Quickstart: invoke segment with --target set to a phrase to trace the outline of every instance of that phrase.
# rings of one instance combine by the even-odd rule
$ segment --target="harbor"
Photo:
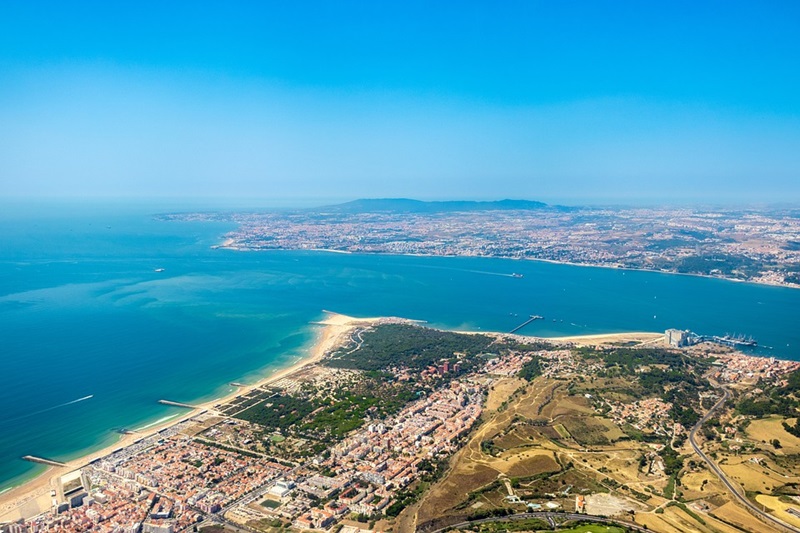
[[[689,330],[669,329],[665,331],[665,339],[668,344],[675,347],[679,347],[688,346],[705,342],[710,342],[734,348],[758,347],[758,343],[753,337],[735,334],[715,335],[707,335],[699,334]]]

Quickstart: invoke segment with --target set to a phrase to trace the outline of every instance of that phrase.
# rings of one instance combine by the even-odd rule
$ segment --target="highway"
[[[795,533],[800,533],[800,528],[795,527],[763,511],[747,499],[741,486],[730,481],[722,470],[718,467],[716,463],[703,452],[697,444],[695,437],[697,432],[702,426],[730,397],[730,392],[722,386],[717,387],[724,392],[723,397],[714,404],[709,410],[695,425],[689,433],[689,441],[694,450],[715,474],[731,493],[736,500],[747,508],[750,512],[763,521],[787,531]]]

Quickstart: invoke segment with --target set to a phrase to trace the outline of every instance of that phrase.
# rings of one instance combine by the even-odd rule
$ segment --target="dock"
[[[50,466],[61,467],[66,466],[66,464],[62,462],[44,458],[34,456],[30,455],[25,455],[21,459],[31,462],[43,464]]]
[[[161,399],[158,403],[166,405],[184,408],[191,409],[196,409],[197,407],[193,405],[174,401]]]
[[[726,335],[724,336],[712,336],[710,340],[719,344],[735,348],[744,347],[754,347],[759,344],[753,338],[729,335]]]
[[[509,331],[509,335],[514,333],[536,320],[542,319],[545,317],[538,315],[530,315],[528,319],[524,322],[513,329]]]

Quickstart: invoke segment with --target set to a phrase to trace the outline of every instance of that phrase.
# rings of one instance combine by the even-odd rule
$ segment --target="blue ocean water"
[[[546,317],[519,332],[545,336],[631,331],[660,331],[673,326],[708,334],[740,333],[755,336],[764,355],[800,360],[800,291],[695,277],[483,258],[446,258],[339,254],[320,252],[239,252],[211,249],[231,226],[217,223],[157,222],[152,206],[121,206],[86,209],[63,206],[13,206],[0,212],[0,407],[0,491],[42,469],[19,458],[26,453],[65,461],[116,441],[118,428],[138,428],[182,412],[156,403],[160,399],[188,401],[218,397],[229,391],[230,381],[253,381],[303,355],[319,330],[309,322],[320,319],[324,308],[356,316],[400,316],[428,321],[435,326],[457,329],[508,331],[535,313]]]

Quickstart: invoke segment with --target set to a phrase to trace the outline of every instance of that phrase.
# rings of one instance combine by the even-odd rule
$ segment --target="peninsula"
[[[800,431],[795,427],[800,397],[800,363],[746,356],[726,347],[706,343],[680,348],[668,345],[662,333],[639,333],[547,340],[508,334],[440,331],[398,318],[357,319],[329,313],[309,358],[254,385],[242,385],[230,396],[200,405],[180,418],[140,433],[124,435],[117,446],[50,470],[36,481],[1,495],[0,519],[10,531],[218,531],[240,528],[271,533],[278,530],[417,531],[504,529],[503,520],[524,520],[528,531],[583,521],[609,521],[629,530],[644,526],[653,531],[800,531],[796,486],[800,485]]]

